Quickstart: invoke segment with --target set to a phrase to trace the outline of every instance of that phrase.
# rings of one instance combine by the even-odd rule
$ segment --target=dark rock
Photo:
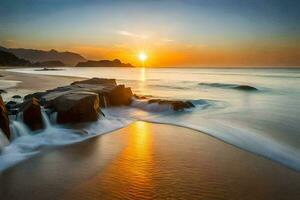
[[[16,99],[23,98],[19,95],[16,95],[12,96],[12,98]]]
[[[235,88],[235,89],[247,91],[257,91],[258,89],[254,87],[247,85],[240,85],[236,87]]]
[[[193,104],[189,101],[182,101],[168,100],[154,99],[150,99],[148,102],[149,104],[154,103],[163,104],[167,104],[171,106],[174,111],[178,111],[183,110],[187,108],[190,108],[195,107],[194,104]]]
[[[24,95],[24,100],[31,99],[31,98],[35,98],[39,100],[42,96],[46,94],[46,92],[37,92],[35,93],[26,95],[25,97]]]
[[[8,109],[12,109],[16,107],[17,103],[14,101],[10,101],[6,103],[6,108]]]
[[[86,80],[80,81],[76,81],[71,84],[71,85],[86,84],[98,85],[109,86],[116,86],[117,84],[115,79],[111,79],[97,78],[94,77],[94,78]]]
[[[8,111],[8,115],[13,115],[17,116],[18,112],[18,109],[9,109]]]
[[[7,138],[10,139],[10,132],[9,123],[8,112],[4,103],[1,96],[0,97],[0,127],[5,135],[6,135]]]
[[[184,102],[188,105],[186,106],[189,106],[189,108],[194,107],[196,106],[191,102],[189,101]]]
[[[127,63],[122,63],[119,59],[115,59],[111,61],[109,60],[98,60],[100,61],[89,60],[85,62],[80,62],[75,66],[78,67],[134,67],[134,66],[128,63],[126,64]]]
[[[36,130],[44,128],[44,127],[39,100],[35,98],[31,98],[22,103],[21,108],[20,106],[19,112],[23,112],[23,121],[32,131]]]
[[[55,99],[54,98],[53,105],[54,108],[57,112],[57,123],[63,124],[66,123],[76,123],[83,122],[94,121],[98,119],[99,111],[100,111],[99,98],[97,94],[90,92],[74,91],[76,92],[71,92],[60,96]]]
[[[108,94],[107,95],[109,98],[109,105],[113,106],[128,105],[130,104],[132,100],[133,94],[131,90],[131,88],[125,88],[125,86],[123,85],[118,85]]]
[[[137,99],[147,99],[147,97],[143,95],[141,95],[133,94],[133,97]]]
[[[3,93],[7,93],[5,90],[1,89],[0,90],[0,94]]]

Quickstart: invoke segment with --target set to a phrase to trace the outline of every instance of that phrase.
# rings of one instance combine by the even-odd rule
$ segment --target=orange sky
[[[202,45],[165,44],[163,45],[154,45],[143,48],[137,48],[129,45],[108,47],[78,46],[71,48],[70,50],[81,54],[89,59],[94,59],[96,60],[101,58],[112,59],[118,58],[124,62],[132,64],[136,66],[142,65],[138,58],[138,54],[143,51],[148,54],[148,59],[146,62],[146,66],[154,67],[165,66],[187,66],[191,67],[196,66],[252,66],[276,66],[300,66],[300,48],[293,48],[289,47],[285,48],[279,47],[254,47],[248,46],[236,48],[215,48]]]

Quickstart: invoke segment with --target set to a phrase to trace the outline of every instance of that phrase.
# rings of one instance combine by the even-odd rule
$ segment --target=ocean
[[[116,78],[118,83],[131,87],[134,93],[141,95],[147,95],[152,98],[191,100],[197,107],[180,112],[174,112],[168,107],[156,104],[148,104],[142,100],[134,100],[131,106],[102,109],[106,117],[84,126],[87,135],[69,134],[78,131],[65,127],[56,125],[50,117],[43,116],[48,125],[45,131],[38,134],[32,134],[23,127],[19,128],[20,122],[14,120],[12,128],[19,134],[15,134],[15,139],[6,147],[2,151],[0,155],[0,170],[3,170],[19,161],[38,153],[45,147],[63,145],[81,141],[116,129],[124,127],[137,120],[177,125],[197,130],[240,148],[265,157],[285,165],[296,170],[300,170],[300,69],[213,69],[191,68],[63,68],[59,71],[35,71],[35,68],[23,68],[19,69],[9,69],[9,71],[38,74],[84,77]]]

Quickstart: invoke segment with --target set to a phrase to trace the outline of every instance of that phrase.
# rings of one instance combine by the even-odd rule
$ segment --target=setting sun
[[[148,56],[145,52],[140,52],[138,56],[141,61],[143,62],[147,60]]]

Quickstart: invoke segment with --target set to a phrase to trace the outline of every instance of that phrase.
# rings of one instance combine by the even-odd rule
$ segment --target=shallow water
[[[216,199],[280,199],[299,200],[300,174],[268,160],[238,149],[234,147],[195,131],[184,128],[143,122],[138,121],[123,129],[75,145],[71,145],[42,153],[35,157],[7,170],[1,174],[0,183],[0,198],[13,200],[18,199],[111,199]]]
[[[136,94],[146,94],[158,98],[192,100],[197,108],[183,112],[175,113],[157,105],[150,106],[142,102],[134,102],[132,106],[128,107],[113,108],[103,110],[108,118],[119,122],[118,128],[135,120],[141,120],[180,125],[202,131],[224,141],[244,149],[264,156],[284,164],[295,169],[300,170],[300,76],[300,69],[207,69],[159,68],[66,68],[62,71],[36,71],[32,69],[17,69],[11,70],[20,72],[42,74],[87,77],[117,78],[117,82],[131,87]],[[104,130],[98,123],[103,123],[103,118],[86,130],[93,134],[101,133],[112,130],[113,124],[107,120]],[[251,86],[258,90],[252,91],[235,88],[243,85]]]

